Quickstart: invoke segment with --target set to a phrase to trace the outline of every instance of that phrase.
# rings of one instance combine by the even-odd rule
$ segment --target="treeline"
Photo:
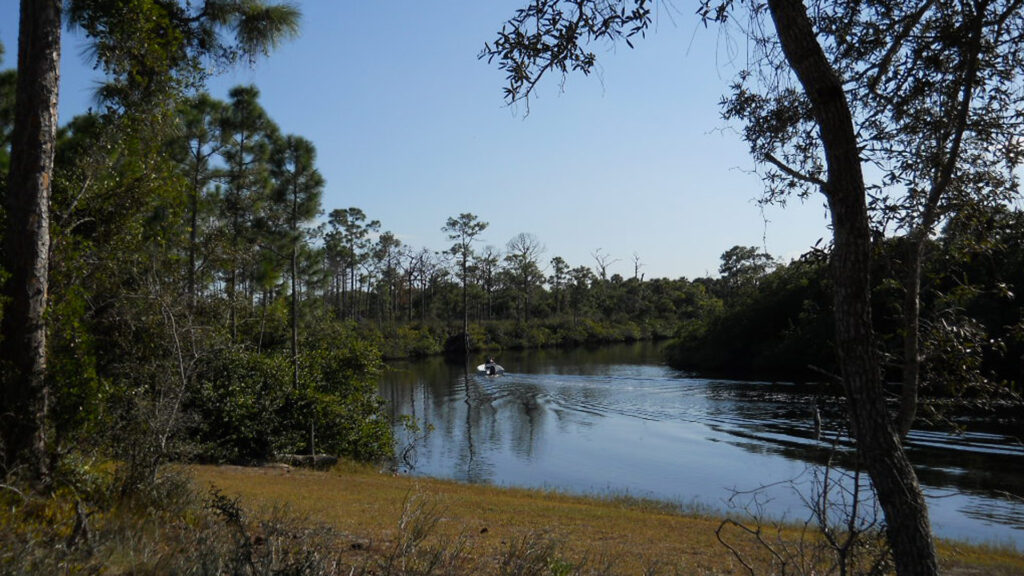
[[[174,280],[190,309],[225,329],[232,342],[259,349],[288,348],[297,355],[300,332],[318,332],[321,325],[341,322],[381,345],[388,357],[440,353],[447,338],[462,331],[459,322],[468,314],[473,348],[525,347],[666,337],[699,305],[704,291],[686,281],[644,280],[638,270],[631,279],[606,273],[612,257],[595,250],[595,268],[570,264],[558,256],[548,258],[539,239],[527,232],[515,235],[501,248],[475,246],[487,223],[468,213],[437,224],[439,238],[446,232],[454,245],[440,252],[408,245],[358,207],[326,209],[321,202],[324,181],[316,169],[314,145],[300,137],[283,135],[260,104],[255,86],[233,88],[226,103],[205,95],[183,102],[172,119],[173,136],[161,145],[167,174],[176,180],[147,211],[143,223],[169,259],[163,282]],[[101,147],[97,117],[81,117],[71,122],[61,145],[78,159]],[[469,239],[454,241],[471,228],[477,228]]]
[[[376,348],[343,325],[324,325],[315,318],[298,319],[298,300],[285,297],[297,288],[324,182],[314,167],[314,146],[300,137],[280,134],[258,103],[256,88],[239,87],[224,104],[201,94],[160,115],[133,115],[117,109],[75,117],[58,132],[52,196],[48,374],[55,398],[51,412],[55,445],[84,446],[97,437],[140,466],[166,456],[222,461],[260,461],[282,453],[326,451],[362,459],[387,458],[392,452],[390,428],[374,389],[380,362]],[[318,338],[305,336],[315,328]],[[156,451],[135,455],[133,450]]]
[[[926,243],[921,292],[921,345],[924,391],[931,396],[979,395],[992,388],[1020,392],[1024,381],[1024,310],[1017,296],[1024,285],[1024,212],[1014,207],[979,208],[950,220],[939,235]],[[669,364],[682,369],[752,378],[781,378],[802,381],[830,381],[838,373],[831,302],[832,290],[828,251],[815,250],[790,263],[780,263],[754,248],[736,247],[723,254],[720,278],[699,280],[719,304],[708,308],[713,312],[691,322],[683,322],[668,350]],[[878,237],[874,245],[872,305],[875,324],[885,362],[886,379],[896,383],[902,375],[904,291],[900,279],[906,269],[907,239]]]

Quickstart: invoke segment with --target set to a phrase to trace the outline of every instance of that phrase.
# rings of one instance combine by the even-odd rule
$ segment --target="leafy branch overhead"
[[[637,35],[644,35],[651,22],[650,2],[643,0],[597,2],[580,0],[565,2],[557,0],[531,0],[529,5],[516,11],[515,15],[505,24],[493,43],[486,43],[478,57],[491,63],[497,58],[499,68],[506,72],[505,99],[509,104],[527,100],[540,81],[551,70],[564,77],[570,72],[589,74],[596,62],[596,55],[586,47],[594,41],[624,41],[632,48],[631,38]]]
[[[301,14],[296,6],[288,2],[270,3],[264,0],[207,0],[203,2],[155,2],[151,0],[70,0],[67,10],[67,20],[72,27],[80,28],[90,39],[89,56],[109,76],[106,84],[99,89],[99,100],[129,108],[128,100],[160,97],[178,89],[200,87],[207,76],[243,61],[253,64],[259,56],[266,56],[283,42],[298,37]]]

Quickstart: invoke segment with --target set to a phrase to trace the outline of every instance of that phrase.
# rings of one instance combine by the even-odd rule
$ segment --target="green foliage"
[[[80,466],[74,471],[62,462],[55,471],[62,487],[43,497],[7,484],[0,491],[0,574],[189,574],[331,576],[343,573],[336,563],[340,556],[335,533],[279,509],[256,513],[242,507],[237,499],[228,498],[214,488],[205,497],[181,471],[163,470],[145,498],[120,498],[110,471]]]
[[[756,290],[761,279],[774,268],[775,264],[771,256],[754,247],[734,246],[722,254],[721,258],[722,262],[719,268],[721,276],[721,282],[724,286],[726,295],[732,298],[741,298],[748,297],[752,291]]]
[[[391,426],[382,401],[377,394],[377,377],[382,367],[378,350],[364,341],[354,337],[326,342],[323,347],[303,354],[300,360],[300,387],[304,387],[315,408],[313,423],[316,429],[317,447],[330,453],[365,461],[381,461],[394,456],[394,442]],[[307,444],[298,444],[295,451],[309,453],[312,448]]]
[[[286,428],[282,421],[284,413],[295,399],[288,396],[291,391],[289,365],[284,355],[260,355],[237,351],[226,351],[202,363],[196,375],[196,385],[187,408],[198,417],[191,434],[199,443],[199,454],[215,461],[265,461],[274,454]]]
[[[51,308],[51,327],[49,333],[49,344],[53,352],[48,367],[48,373],[54,392],[51,407],[51,416],[57,436],[67,441],[80,436],[87,437],[98,433],[103,421],[103,408],[108,383],[100,377],[97,364],[96,342],[88,324],[87,304],[85,291],[77,287],[69,290]]]
[[[828,270],[825,262],[811,258],[779,267],[773,272],[760,277],[755,290],[748,288],[741,299],[736,297],[735,286],[729,278],[723,278],[720,290],[730,295],[725,306],[692,322],[683,323],[667,353],[669,363],[678,368],[751,377],[821,378],[809,366],[829,371],[835,371],[835,360],[829,343],[831,339],[831,318],[828,314],[830,294],[825,291],[828,285]]]
[[[69,22],[83,29],[92,42],[91,52],[97,64],[108,75],[108,82],[100,89],[102,100],[122,111],[134,114],[145,114],[147,109],[171,103],[177,95],[201,84],[207,76],[207,64],[212,63],[218,67],[233,64],[244,57],[252,61],[280,43],[297,35],[300,13],[293,5],[237,0],[208,0],[201,2],[168,2],[152,0],[75,0],[68,3],[67,12]]]
[[[927,244],[931,257],[923,272],[921,314],[922,321],[923,391],[928,395],[978,398],[1020,389],[1021,376],[1020,358],[1024,355],[1020,328],[1021,306],[1014,296],[1024,285],[1024,262],[1020,256],[1024,240],[1021,212],[1002,208],[951,221],[937,241]],[[831,290],[827,253],[813,253],[759,277],[756,286],[737,294],[726,278],[705,281],[711,293],[723,295],[719,300],[707,295],[697,314],[679,324],[675,339],[668,349],[668,363],[679,368],[757,378],[823,379],[821,371],[835,374],[836,361],[832,345]],[[876,246],[873,268],[873,314],[881,348],[891,358],[899,358],[903,347],[901,318],[905,295],[899,280],[906,239],[880,241]],[[898,365],[888,365],[888,378],[899,379]]]
[[[438,329],[430,326],[419,324],[403,324],[381,334],[380,340],[383,347],[383,358],[404,358],[409,357],[416,358],[434,355],[441,353],[441,346],[443,339],[443,333]],[[476,342],[482,342],[478,338],[475,327],[471,327],[471,341]]]
[[[225,351],[203,360],[186,409],[196,417],[189,434],[197,441],[200,458],[221,462],[259,462],[271,460],[276,454],[309,453],[314,449],[361,460],[378,461],[392,456],[393,446],[390,424],[376,391],[376,377],[380,364],[377,350],[356,338],[329,341],[330,346],[310,351],[300,356],[300,378],[298,387],[292,385],[291,358],[285,353],[255,353],[239,349]]]
[[[245,11],[270,8],[262,2],[163,3],[140,0],[124,3],[76,0],[70,14],[96,41],[96,55],[112,78],[105,113],[75,118],[62,129],[53,182],[49,382],[53,391],[51,419],[59,450],[74,445],[84,453],[111,453],[125,461],[123,486],[151,485],[158,465],[175,457],[252,463],[283,453],[326,452],[370,461],[391,456],[393,439],[373,383],[381,355],[391,358],[438,354],[449,336],[467,334],[472,350],[567,346],[675,336],[673,363],[693,369],[742,371],[750,375],[793,374],[808,378],[807,365],[831,368],[830,290],[822,254],[773,269],[773,260],[755,248],[735,247],[724,254],[720,279],[648,279],[606,274],[610,255],[599,255],[599,273],[556,256],[544,270],[539,239],[520,233],[499,250],[472,250],[487,224],[468,212],[448,220],[442,229],[453,244],[445,254],[413,250],[357,208],[335,209],[321,228],[313,227],[322,185],[311,144],[297,136],[282,137],[253,87],[234,88],[227,103],[204,97],[183,99],[181,90],[203,74],[194,66],[203,58],[235,60],[260,45],[239,36],[236,44],[217,35],[229,31],[245,35],[260,28],[239,29]],[[965,381],[1019,382],[1024,341],[1019,303],[1009,296],[1023,290],[1020,214],[980,211],[953,219],[926,267],[924,299],[926,373],[938,389],[957,394]],[[891,354],[898,350],[900,283],[895,281],[897,249],[880,241],[875,298],[882,343]],[[0,130],[9,125],[6,94],[13,90],[13,74],[0,74]],[[643,12],[610,20],[613,28],[645,22]],[[288,31],[286,13],[266,14],[270,28]],[[162,26],[170,26],[167,36],[148,44]],[[124,16],[120,30],[103,28]],[[0,164],[7,145],[0,140]],[[297,354],[285,353],[294,340]]]

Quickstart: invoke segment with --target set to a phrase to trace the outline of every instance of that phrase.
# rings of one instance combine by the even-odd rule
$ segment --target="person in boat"
[[[497,370],[497,365],[493,358],[494,357],[489,357],[485,365],[485,373],[490,376],[495,375]]]

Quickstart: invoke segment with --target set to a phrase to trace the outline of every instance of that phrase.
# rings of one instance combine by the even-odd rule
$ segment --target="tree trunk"
[[[798,0],[770,0],[768,4],[784,53],[811,103],[825,152],[828,174],[824,192],[828,198],[834,233],[833,269],[835,290],[836,337],[850,423],[861,459],[865,464],[886,518],[887,532],[898,574],[902,576],[939,574],[929,522],[927,507],[915,474],[900,443],[884,403],[879,359],[874,342],[870,303],[870,241],[864,183],[852,117],[842,86],[817,40],[803,3]]]
[[[468,297],[468,245],[463,247],[462,262],[462,281],[463,327],[463,350],[465,359],[469,357],[470,349],[470,339],[468,331],[469,320]]]
[[[237,343],[237,319],[235,307],[237,284],[237,259],[232,257],[232,269],[230,273],[227,289],[227,296],[229,312],[229,328],[232,343]]]
[[[189,259],[187,279],[188,303],[190,310],[195,308],[197,296],[196,268],[198,244],[198,232],[200,189],[200,164],[201,152],[197,151],[196,156],[196,164],[193,174],[190,201],[190,225],[188,255]]]
[[[298,389],[299,381],[299,355],[298,332],[298,308],[299,304],[298,281],[299,243],[300,239],[298,205],[299,193],[294,184],[291,191],[290,221],[289,225],[290,229],[291,251],[290,259],[291,285],[290,313],[291,333],[291,350],[293,374],[293,389]],[[311,447],[312,445],[312,432],[311,434]]]
[[[297,389],[299,382],[298,322],[298,284],[297,280],[298,272],[298,245],[297,241],[293,239],[291,259],[291,308],[290,312],[291,320],[291,350],[293,369],[293,389]]]
[[[15,112],[8,183],[4,204],[7,222],[3,245],[3,268],[9,275],[2,294],[9,300],[4,307],[0,343],[0,361],[3,365],[2,413],[0,417],[1,450],[8,471],[25,462],[35,479],[45,484],[49,478],[47,435],[46,332],[45,319],[48,285],[49,228],[49,202],[56,137],[62,0],[22,0],[20,6],[19,46]]]
[[[920,295],[922,263],[925,237],[923,230],[911,233],[908,238],[908,253],[905,268],[905,297],[903,315],[904,342],[903,377],[900,408],[897,419],[898,433],[901,439],[906,437],[910,430],[916,417],[920,382],[921,353],[920,348]]]

